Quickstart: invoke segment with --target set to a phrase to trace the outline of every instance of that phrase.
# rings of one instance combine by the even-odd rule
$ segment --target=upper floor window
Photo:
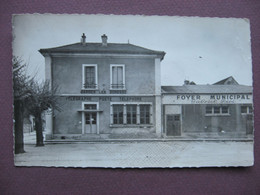
[[[206,106],[206,115],[229,115],[229,107],[227,106]]]
[[[82,88],[85,89],[97,89],[98,84],[97,81],[98,81],[97,74],[97,65],[95,64],[83,64],[82,69],[82,75],[83,73],[82,80]]]
[[[110,65],[110,79],[111,89],[125,89],[125,66],[123,65]]]
[[[241,106],[241,114],[252,114],[253,111],[252,106]]]

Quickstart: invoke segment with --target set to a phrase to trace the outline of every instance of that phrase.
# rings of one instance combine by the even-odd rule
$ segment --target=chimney
[[[81,39],[81,44],[84,45],[86,45],[86,37],[84,32]]]
[[[189,85],[190,84],[189,80],[184,80],[184,85]]]
[[[107,39],[108,39],[106,35],[104,34],[101,36],[102,40],[102,46],[107,46]]]

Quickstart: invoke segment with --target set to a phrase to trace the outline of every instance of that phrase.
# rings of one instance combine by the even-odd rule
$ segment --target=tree
[[[17,57],[13,57],[13,79],[14,113],[14,117],[15,125],[14,123],[15,145],[15,154],[24,153],[23,128],[23,124],[25,109],[27,113],[33,115],[35,118],[36,140],[36,146],[43,146],[43,128],[42,115],[44,111],[50,108],[55,109],[59,111],[60,107],[58,106],[56,93],[58,88],[56,87],[50,88],[50,82],[46,81],[40,84],[36,81],[34,77],[30,77],[25,74],[26,63],[23,63],[23,61]]]
[[[29,113],[35,117],[35,121],[36,139],[36,146],[44,146],[43,139],[43,125],[42,116],[43,112],[49,109],[49,108],[53,109],[60,110],[60,108],[58,104],[58,97],[54,95],[57,91],[57,86],[52,89],[50,89],[50,85],[49,81],[46,81],[40,84],[34,80],[32,80],[29,84],[30,95],[28,99],[28,104],[26,107]]]
[[[14,107],[14,125],[15,145],[15,154],[22,153],[24,153],[23,130],[24,108],[30,94],[28,87],[30,80],[28,76],[26,76],[25,71],[26,64],[20,59],[17,57],[13,57],[13,87]]]

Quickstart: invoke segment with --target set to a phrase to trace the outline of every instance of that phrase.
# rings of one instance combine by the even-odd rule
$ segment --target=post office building
[[[161,89],[160,66],[165,54],[163,51],[155,51],[128,43],[109,43],[107,35],[103,35],[99,43],[86,42],[86,37],[83,33],[81,42],[54,48],[42,49],[38,50],[45,58],[45,68],[46,80],[49,80],[51,87],[58,86],[59,103],[62,109],[60,112],[55,110],[47,117],[46,121],[47,139],[64,137],[63,138],[79,137],[103,139],[134,138],[142,137],[146,138],[161,137]]]

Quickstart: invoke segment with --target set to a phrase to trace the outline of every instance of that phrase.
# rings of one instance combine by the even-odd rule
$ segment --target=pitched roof
[[[213,84],[214,85],[238,85],[238,82],[231,76],[229,77],[228,77],[224,79]]]
[[[41,49],[38,51],[42,54],[55,53],[89,53],[94,54],[98,53],[107,54],[139,54],[158,55],[161,59],[162,60],[164,58],[165,52],[152,50],[138,46],[132,44],[126,43],[108,43],[107,46],[102,46],[102,43],[87,43],[84,45],[79,42],[80,43],[69,44],[71,45],[66,45],[58,47]]]
[[[252,86],[238,85],[186,85],[182,86],[162,86],[162,93],[165,94],[180,94],[185,93],[185,94],[189,93],[200,94],[210,94],[231,93],[251,93],[253,92],[253,88]]]

